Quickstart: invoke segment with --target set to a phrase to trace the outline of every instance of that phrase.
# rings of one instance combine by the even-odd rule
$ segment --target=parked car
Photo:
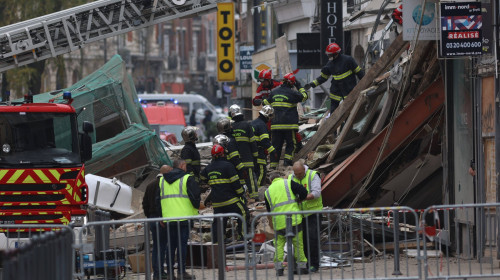
[[[183,108],[174,104],[166,104],[162,101],[154,103],[150,103],[142,107],[145,113],[149,123],[155,130],[162,140],[170,143],[176,146],[182,139],[181,133],[186,124]]]

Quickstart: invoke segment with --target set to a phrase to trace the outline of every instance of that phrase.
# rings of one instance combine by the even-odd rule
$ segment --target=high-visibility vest
[[[310,187],[314,177],[317,173],[317,171],[313,171],[309,169],[308,169],[304,177],[300,180],[292,174],[288,177],[290,178],[294,181],[302,185],[307,189],[308,193],[312,192]],[[302,207],[302,210],[308,210],[312,211],[317,210],[322,210],[323,207],[321,194],[320,197],[316,198],[312,200],[306,200],[301,203]]]
[[[187,181],[190,175],[188,173],[171,184],[169,184],[162,176],[159,183],[160,191],[162,213],[162,217],[166,218],[181,217],[187,217],[194,216],[198,215],[198,210],[194,208],[191,202],[187,193]],[[177,221],[182,221],[188,219],[178,219]]]
[[[295,194],[291,191],[291,178],[285,179],[280,178],[274,180],[265,193],[268,202],[272,212],[276,213],[289,212],[295,212],[300,211],[296,198]],[[279,215],[277,216],[273,216],[273,224],[275,230],[281,230],[286,228],[286,215]],[[294,214],[292,217],[292,226],[300,225],[302,221],[302,215]]]

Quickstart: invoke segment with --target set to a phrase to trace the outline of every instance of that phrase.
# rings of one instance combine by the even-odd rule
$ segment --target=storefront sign
[[[321,0],[321,30],[320,34],[321,39],[320,43],[320,50],[322,50],[321,61],[322,66],[328,62],[328,57],[324,53],[324,51],[329,44],[334,42],[338,44],[342,48],[344,47],[343,40],[343,11],[342,0]]]
[[[322,68],[321,61],[321,57],[322,53],[320,47],[317,42],[320,40],[320,33],[297,33],[297,68],[302,69],[311,69]]]
[[[243,73],[251,73],[252,71],[252,55],[254,51],[254,46],[240,46],[239,50],[240,56],[240,72]]]
[[[450,57],[480,55],[482,54],[482,27],[481,2],[458,2],[454,3],[441,3],[441,57]]]
[[[274,71],[272,71],[272,66],[266,63],[258,63],[253,67],[253,71],[252,78],[256,83],[260,83],[258,80],[258,78],[260,71],[265,70],[271,70],[273,73],[274,75]]]
[[[221,3],[217,4],[217,55],[218,81],[235,81],[235,54],[234,31],[234,2],[229,2],[227,3]]]

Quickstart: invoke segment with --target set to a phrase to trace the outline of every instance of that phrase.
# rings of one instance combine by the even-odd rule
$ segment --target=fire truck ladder
[[[65,54],[81,48],[86,44],[159,23],[182,17],[194,16],[215,10],[218,2],[222,2],[226,0],[153,0],[114,0],[101,0],[7,26],[0,28],[0,72],[17,67]]]

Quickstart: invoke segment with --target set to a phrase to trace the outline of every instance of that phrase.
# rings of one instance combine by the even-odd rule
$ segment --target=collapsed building
[[[305,126],[306,144],[294,158],[307,158],[310,167],[319,169],[325,173],[323,180],[323,199],[325,205],[341,208],[375,206],[391,206],[395,203],[421,209],[428,206],[442,203],[441,187],[443,169],[441,164],[444,117],[444,88],[434,44],[428,41],[418,42],[416,46],[410,46],[400,35],[369,70],[336,111],[328,118],[319,118]]]

